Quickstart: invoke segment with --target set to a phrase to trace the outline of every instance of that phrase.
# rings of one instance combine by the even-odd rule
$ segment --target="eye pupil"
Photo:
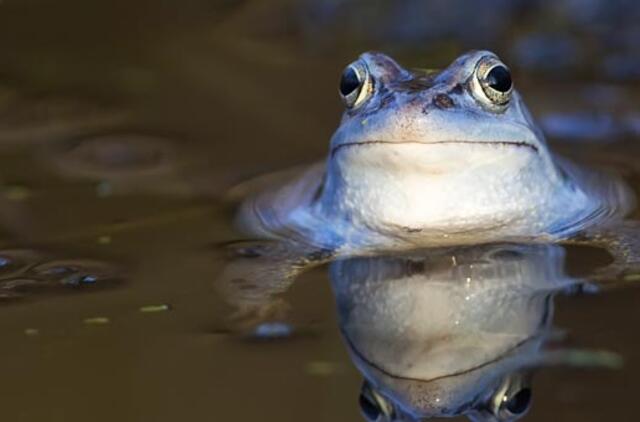
[[[359,88],[361,84],[361,82],[356,70],[349,66],[343,73],[341,78],[340,85],[340,92],[343,96],[347,96]]]
[[[509,102],[512,95],[513,85],[511,75],[509,69],[494,56],[484,56],[477,62],[474,83],[474,93],[476,97],[497,112],[506,110],[506,106]]]
[[[360,394],[359,401],[360,407],[364,415],[368,421],[376,421],[381,413],[380,409],[373,403],[372,403],[370,399],[363,394]]]
[[[511,76],[509,71],[506,67],[502,66],[494,66],[489,72],[486,77],[487,85],[499,92],[504,93],[508,92],[512,88],[512,83]]]
[[[528,408],[531,400],[532,394],[530,388],[526,388],[521,390],[514,396],[507,401],[506,405],[506,409],[514,415],[518,415],[524,413]]]

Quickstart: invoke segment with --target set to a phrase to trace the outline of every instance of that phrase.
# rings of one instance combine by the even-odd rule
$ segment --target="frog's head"
[[[340,92],[346,107],[342,121],[331,141],[325,187],[320,201],[323,214],[335,214],[380,232],[391,231],[398,234],[398,226],[427,239],[426,232],[457,233],[490,231],[500,236],[498,228],[508,228],[510,236],[528,235],[548,228],[564,215],[578,214],[587,208],[585,195],[572,189],[552,158],[541,132],[535,124],[513,85],[509,69],[495,54],[483,50],[464,54],[439,73],[408,71],[384,54],[367,52],[345,69],[340,84]]]
[[[519,155],[525,159],[546,154],[546,147],[540,130],[536,127],[512,82],[510,70],[495,54],[487,51],[474,51],[461,56],[442,72],[407,71],[383,53],[366,53],[344,70],[340,83],[340,93],[346,108],[342,122],[331,142],[331,157],[354,162],[365,160],[386,159],[387,165],[390,158],[394,156],[402,160],[402,167],[416,167],[432,172],[444,172],[502,158],[513,160]]]

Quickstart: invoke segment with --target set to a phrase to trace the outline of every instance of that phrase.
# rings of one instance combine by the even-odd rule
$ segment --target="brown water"
[[[229,317],[233,311],[213,286],[224,262],[215,245],[235,238],[228,210],[219,200],[228,186],[246,177],[322,157],[341,110],[336,83],[342,68],[364,49],[381,49],[398,56],[403,63],[420,67],[440,67],[470,46],[453,35],[410,45],[362,25],[362,18],[377,24],[382,17],[371,6],[346,8],[337,24],[309,25],[316,18],[305,2],[222,1],[162,2],[143,1],[7,0],[0,3],[0,213],[2,223],[0,279],[0,330],[2,341],[0,401],[5,419],[13,421],[99,421],[248,420],[309,421],[360,420],[357,397],[362,377],[351,364],[337,328],[334,301],[324,266],[302,276],[284,296],[291,308],[288,320],[295,328],[294,334],[278,340],[257,341],[230,330]],[[626,360],[623,370],[552,369],[537,375],[535,405],[526,420],[593,421],[634,421],[635,376],[640,374],[640,343],[637,339],[639,289],[631,286],[601,294],[558,299],[554,324],[570,332],[568,343],[617,352]],[[556,143],[555,149],[582,162],[613,168],[638,187],[637,152],[637,81],[615,79],[570,67],[560,74],[516,68],[522,93],[537,116],[590,111],[611,113],[615,135],[589,142]],[[511,35],[546,28],[530,9],[517,10],[523,28],[502,29]],[[583,273],[592,255],[579,249],[570,253],[568,272]],[[509,41],[482,40],[484,47],[509,53]]]

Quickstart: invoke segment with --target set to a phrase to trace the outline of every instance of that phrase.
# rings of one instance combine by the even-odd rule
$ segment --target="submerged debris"
[[[4,187],[4,191],[5,197],[9,200],[18,202],[23,201],[27,199],[31,196],[32,192],[28,187],[21,185],[10,185]]]
[[[84,324],[89,325],[105,325],[110,323],[110,319],[107,317],[91,317],[89,318],[85,318],[83,321]]]
[[[33,328],[28,328],[24,330],[24,334],[30,337],[39,335],[40,333],[39,329]]]
[[[257,338],[264,339],[274,339],[290,337],[293,334],[294,330],[292,326],[286,323],[280,322],[266,322],[257,326],[252,334]]]
[[[146,305],[139,308],[140,313],[152,313],[165,312],[171,310],[171,306],[167,304],[158,304],[154,305]]]
[[[106,245],[110,244],[112,240],[111,236],[107,235],[101,235],[103,236],[99,236],[97,240],[98,244],[102,245]]]
[[[335,363],[327,361],[312,361],[307,364],[305,369],[308,374],[314,376],[327,376],[331,375],[335,373],[337,368]]]

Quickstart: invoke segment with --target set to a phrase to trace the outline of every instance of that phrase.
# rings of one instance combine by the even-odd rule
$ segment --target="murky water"
[[[231,270],[223,243],[238,239],[231,224],[232,210],[221,200],[231,185],[252,176],[322,158],[341,111],[336,84],[343,66],[365,49],[383,50],[416,67],[440,67],[468,48],[496,49],[514,69],[517,86],[551,138],[554,150],[583,164],[618,171],[636,191],[640,185],[638,88],[637,5],[622,1],[615,8],[597,0],[584,7],[571,2],[495,1],[481,11],[438,2],[328,1],[217,1],[171,2],[6,0],[0,3],[0,282],[0,331],[3,335],[0,394],[4,418],[14,421],[161,421],[214,419],[298,421],[360,420],[359,392],[368,366],[411,378],[430,377],[449,366],[420,348],[450,337],[440,354],[462,353],[468,332],[490,333],[481,342],[487,349],[464,353],[463,373],[529,339],[526,350],[472,380],[457,379],[451,401],[486,393],[520,362],[531,362],[548,342],[554,350],[599,351],[581,355],[553,354],[558,364],[536,371],[533,382],[534,403],[526,420],[635,421],[636,375],[640,374],[640,344],[637,339],[638,277],[632,273],[602,287],[591,276],[611,261],[608,253],[595,247],[549,246],[492,255],[486,248],[334,262],[303,273],[291,285],[286,277],[265,277],[264,262],[242,256]],[[258,275],[256,283],[223,283],[225,270]],[[468,277],[481,280],[473,307],[463,308]],[[431,308],[438,330],[409,310]],[[421,277],[450,282],[450,292],[420,282]],[[413,322],[409,335],[402,335],[396,321]],[[519,282],[527,295],[499,294],[512,291]],[[381,327],[379,333],[361,333],[366,325]],[[397,321],[384,316],[398,306]],[[397,288],[403,279],[412,280],[410,287]],[[481,268],[465,273],[474,262]]]

